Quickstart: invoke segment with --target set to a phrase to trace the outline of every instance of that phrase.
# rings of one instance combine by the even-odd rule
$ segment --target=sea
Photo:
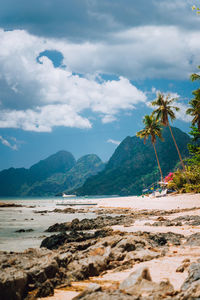
[[[69,214],[52,212],[55,208],[59,208],[63,209],[67,207],[59,206],[58,207],[57,202],[62,199],[62,197],[58,197],[18,198],[0,198],[0,202],[14,203],[22,205],[22,207],[16,207],[0,208],[0,251],[19,252],[23,251],[29,248],[38,248],[44,238],[53,234],[45,231],[48,227],[56,223],[68,222],[73,220],[75,217],[81,220],[85,218],[91,219],[96,217],[96,213],[91,210],[90,208],[90,212],[84,213],[73,213]],[[15,232],[22,229],[26,230],[30,230],[32,231],[20,232]],[[74,208],[83,208],[80,206],[71,206]],[[88,206],[84,206],[85,209]],[[43,211],[48,211],[46,213]]]

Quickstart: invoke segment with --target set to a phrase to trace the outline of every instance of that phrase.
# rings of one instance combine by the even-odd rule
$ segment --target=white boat
[[[75,198],[77,196],[75,195],[70,195],[63,193],[62,196],[64,198]]]

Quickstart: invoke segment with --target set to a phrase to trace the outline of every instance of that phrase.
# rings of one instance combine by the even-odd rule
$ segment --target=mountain
[[[142,190],[160,179],[160,176],[153,147],[150,141],[147,141],[145,145],[143,141],[135,136],[131,137],[127,136],[118,147],[108,162],[104,170],[96,175],[88,178],[82,187],[74,191],[80,195],[110,195],[114,194],[123,195],[134,195],[141,194]],[[164,176],[168,174],[168,172],[173,171],[179,160],[177,152],[168,128],[164,128],[163,131],[164,142],[157,140],[156,147],[161,166]],[[188,135],[177,128],[172,128],[173,132],[181,153],[183,157],[187,157],[188,153],[187,144],[191,141]]]
[[[93,154],[84,156],[77,161],[71,153],[66,151],[60,151],[35,164],[28,169],[22,168],[11,168],[0,172],[0,196],[43,196],[54,195],[57,193],[61,193],[69,189],[76,188],[82,185],[89,176],[96,174],[103,169],[104,165],[100,159],[100,158]]]
[[[47,196],[52,194],[62,194],[62,191],[66,193],[70,190],[82,186],[87,178],[98,173],[104,169],[104,165],[98,156],[93,154],[89,154],[80,158],[72,168],[67,172],[54,174],[43,181],[38,182],[33,185],[26,191],[26,195],[33,196],[42,196],[46,195]]]

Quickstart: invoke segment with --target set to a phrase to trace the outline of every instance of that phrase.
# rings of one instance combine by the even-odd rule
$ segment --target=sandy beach
[[[135,196],[116,198],[104,199],[100,199],[98,202],[98,206],[100,207],[109,208],[107,207],[114,208],[120,208],[124,209],[127,208],[136,210],[145,209],[152,210],[156,209],[165,210],[169,210],[181,208],[182,209],[186,208],[199,207],[200,205],[200,194],[178,194],[173,196],[169,195],[168,195],[164,197],[160,197],[156,198],[144,196],[145,197],[135,197]]]
[[[4,275],[0,278],[4,283],[12,277],[12,280],[16,280],[13,274],[21,274],[25,276],[23,289],[19,291],[27,294],[23,299],[69,300],[74,299],[129,299],[130,295],[140,297],[137,299],[189,299],[195,295],[199,296],[197,286],[199,286],[198,277],[194,271],[199,274],[200,266],[198,259],[200,259],[200,194],[182,194],[157,198],[141,197],[103,198],[97,200],[99,204],[94,207],[84,208],[82,213],[86,214],[92,210],[98,216],[91,220],[81,218],[79,221],[74,213],[74,220],[64,223],[57,223],[47,229],[49,237],[44,238],[43,244],[44,248],[27,250],[23,253],[9,254],[1,253],[0,260],[0,268],[3,268]],[[58,215],[62,212],[62,220],[64,214],[71,212],[67,207],[57,211]],[[126,287],[127,281],[132,283],[132,290]],[[27,284],[27,278],[33,278]],[[14,259],[15,263],[11,263]]]

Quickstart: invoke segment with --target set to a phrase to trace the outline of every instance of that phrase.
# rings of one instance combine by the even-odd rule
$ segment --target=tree
[[[163,176],[160,164],[157,153],[155,145],[156,141],[156,137],[162,139],[162,129],[160,124],[158,120],[157,120],[152,116],[146,115],[143,120],[145,127],[144,129],[138,132],[137,132],[136,136],[141,138],[144,139],[144,144],[150,135],[151,137],[151,141],[154,148],[155,153],[159,169],[160,170],[161,180],[163,183]]]
[[[188,160],[189,165],[193,165],[192,166],[196,165],[196,166],[200,167],[200,132],[197,127],[194,126],[190,128],[193,130],[190,133],[191,137],[192,135],[192,139],[193,143],[192,144],[188,144],[188,148],[191,156]]]
[[[192,123],[193,127],[196,123],[197,124],[198,130],[199,132],[200,130],[200,101],[196,101],[196,99],[194,99],[189,102],[189,103],[191,107],[187,109],[186,113],[192,116],[193,116]]]
[[[198,90],[193,91],[193,95],[195,96],[189,103],[191,107],[187,109],[186,113],[192,116],[193,117],[192,121],[192,125],[195,126],[197,124],[198,129],[200,132],[200,88],[196,89]],[[191,76],[191,80],[193,81],[200,80],[200,75],[195,73],[194,72]],[[198,68],[200,69],[200,65]]]
[[[152,102],[153,107],[154,106],[157,106],[157,108],[158,109],[154,110],[153,115],[156,115],[156,120],[160,120],[161,124],[164,126],[168,126],[172,137],[176,148],[184,171],[185,171],[185,166],[182,159],[179,149],[174,136],[170,125],[169,119],[170,117],[171,121],[175,120],[176,118],[174,111],[179,111],[179,108],[175,106],[172,105],[172,103],[177,99],[175,98],[170,98],[170,95],[167,95],[165,98],[164,94],[160,93],[157,94],[157,99]]]

